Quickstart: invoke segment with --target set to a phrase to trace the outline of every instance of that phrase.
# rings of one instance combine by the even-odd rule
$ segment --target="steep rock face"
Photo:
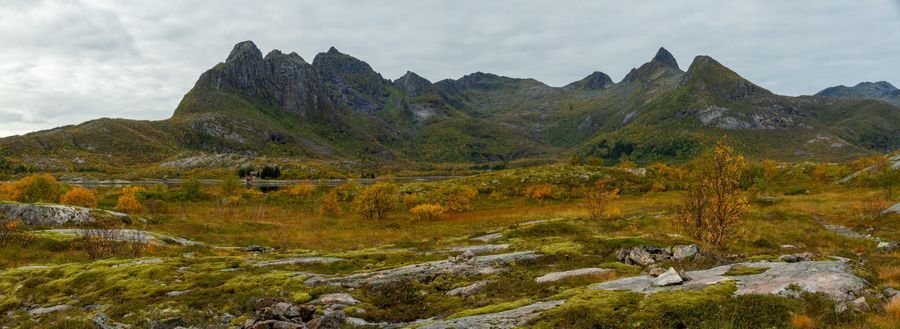
[[[407,73],[401,77],[393,81],[393,85],[407,93],[411,97],[417,97],[435,90],[431,82],[411,71],[407,71]]]
[[[383,102],[388,93],[386,87],[389,83],[366,63],[351,56],[340,52],[332,46],[327,52],[318,54],[314,59],[312,65],[325,83],[332,98],[358,111],[373,114],[384,106]]]
[[[578,89],[591,90],[606,89],[613,85],[614,83],[610,77],[606,74],[602,72],[596,71],[581,80],[573,82],[563,88],[576,90]]]
[[[277,50],[273,50],[264,58],[258,48],[250,40],[236,44],[225,62],[204,73],[194,87],[204,89],[209,88],[220,91],[236,91],[241,95],[270,106],[275,106],[284,111],[310,116],[322,115],[334,108],[328,98],[321,80],[311,65],[307,63],[296,53],[284,54]]]
[[[885,81],[877,82],[862,82],[852,87],[842,86],[844,85],[827,88],[817,93],[816,96],[821,96],[848,99],[871,99],[884,101],[896,106],[900,106],[900,89]]]
[[[660,79],[677,79],[684,73],[678,66],[677,62],[670,52],[661,47],[651,61],[646,63],[639,67],[631,70],[622,81],[622,83],[642,82],[651,82]]]

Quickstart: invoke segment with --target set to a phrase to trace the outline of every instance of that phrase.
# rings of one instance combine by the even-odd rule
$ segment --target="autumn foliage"
[[[122,189],[123,195],[119,197],[116,205],[115,210],[127,213],[139,213],[143,211],[143,206],[139,201],[136,194],[142,189],[138,187],[127,186]]]
[[[734,150],[723,142],[719,141],[714,149],[701,155],[693,164],[693,169],[688,178],[688,186],[681,212],[675,219],[674,224],[686,234],[696,239],[718,245],[734,232],[735,226],[741,222],[748,209],[748,201],[740,187],[740,179],[745,162],[742,156],[736,154]]]
[[[444,217],[445,213],[445,208],[438,204],[421,204],[410,209],[409,212],[410,215],[413,219],[423,221],[431,221],[440,219]]]
[[[93,191],[89,189],[80,187],[73,187],[60,198],[60,203],[70,205],[83,207],[88,208],[97,208],[97,199]]]
[[[454,186],[443,191],[444,199],[444,209],[451,212],[462,212],[468,209],[473,199],[477,196],[478,192],[476,189],[468,186]]]
[[[550,184],[537,184],[526,187],[524,191],[525,196],[532,199],[537,201],[541,204],[543,204],[545,200],[551,198],[554,192],[554,186]]]
[[[388,182],[379,182],[367,187],[358,194],[354,200],[355,211],[367,219],[383,219],[387,213],[393,210],[399,202],[399,190],[396,184]]]
[[[319,213],[324,216],[335,217],[341,215],[341,210],[338,195],[336,190],[333,190],[323,196],[319,201]]]
[[[619,197],[619,189],[613,189],[610,190],[602,187],[595,187],[586,194],[586,205],[591,219],[607,219],[618,215],[619,211],[617,207],[612,203]]]
[[[284,193],[289,196],[296,198],[305,198],[311,195],[315,191],[316,187],[315,185],[308,183],[300,183],[295,185],[288,189]]]
[[[3,199],[13,201],[30,203],[41,202],[57,202],[59,195],[59,185],[56,179],[51,175],[45,174],[27,176],[14,182],[3,184],[0,193]]]

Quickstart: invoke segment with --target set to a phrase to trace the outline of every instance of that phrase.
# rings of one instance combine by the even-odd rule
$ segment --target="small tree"
[[[445,208],[438,204],[421,204],[410,209],[409,212],[410,215],[413,219],[421,221],[432,221],[440,219],[444,216],[445,212]]]
[[[594,188],[586,194],[587,207],[591,218],[596,220],[599,219],[606,219],[618,215],[619,210],[613,203],[619,196],[619,190],[615,189],[609,190],[601,188]]]
[[[97,197],[94,193],[94,191],[81,187],[74,187],[61,197],[59,198],[59,202],[63,204],[88,208],[97,208]]]
[[[689,182],[682,209],[674,222],[684,233],[696,239],[717,245],[724,241],[733,231],[735,226],[741,222],[748,208],[748,203],[744,193],[740,188],[741,173],[745,164],[743,157],[736,154],[732,148],[720,140],[713,149],[700,156],[693,164],[693,170],[689,176]]]
[[[260,178],[265,179],[276,179],[280,177],[281,175],[281,168],[276,165],[265,165],[260,173]]]
[[[386,182],[379,182],[367,187],[354,198],[355,211],[367,219],[373,219],[378,220],[384,218],[387,213],[395,208],[399,201],[399,189],[394,183]]]
[[[526,197],[530,198],[537,201],[542,205],[544,204],[545,200],[552,197],[554,192],[554,187],[550,184],[537,184],[526,187],[524,192]]]
[[[338,198],[337,192],[336,190],[332,190],[325,194],[319,201],[319,214],[330,217],[338,217],[341,213],[341,209]]]

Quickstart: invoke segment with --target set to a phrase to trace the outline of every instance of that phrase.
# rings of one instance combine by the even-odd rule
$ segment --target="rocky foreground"
[[[0,271],[0,303],[20,303],[16,312],[35,321],[64,314],[91,314],[94,327],[105,329],[127,329],[140,322],[153,329],[180,328],[302,329],[307,328],[513,328],[532,324],[555,310],[564,309],[569,302],[596,291],[627,292],[648,296],[663,293],[700,291],[723,286],[728,296],[764,295],[794,300],[813,292],[833,302],[836,313],[869,311],[872,303],[895,297],[896,290],[879,288],[861,276],[861,261],[807,251],[793,245],[780,245],[777,253],[758,261],[721,257],[694,244],[637,243],[641,237],[573,237],[581,222],[566,220],[546,220],[521,223],[503,230],[463,237],[451,237],[420,246],[401,248],[395,246],[322,255],[308,251],[279,251],[258,247],[236,249],[210,246],[174,236],[136,230],[122,230],[113,236],[161,247],[209,249],[235,252],[239,256],[199,257],[188,251],[179,257],[159,257],[54,265],[35,265]],[[892,253],[896,244],[884,247],[881,239],[823,226],[823,232],[869,245],[874,253]],[[254,297],[246,304],[194,312],[181,306],[228,302],[248,291]],[[156,305],[149,309],[117,310],[119,294],[137,294],[132,298]],[[31,231],[37,235],[72,239],[79,235],[79,229],[59,228]],[[86,215],[81,209],[37,206],[24,210],[18,205],[7,205],[7,211],[47,211]],[[18,299],[18,290],[32,287],[60,294],[26,300]],[[585,244],[592,243],[620,246],[610,249],[586,249]],[[456,312],[441,311],[442,304],[452,305]],[[504,302],[495,294],[512,294]],[[405,304],[403,299],[413,299],[413,305]],[[104,296],[111,289],[119,292]]]

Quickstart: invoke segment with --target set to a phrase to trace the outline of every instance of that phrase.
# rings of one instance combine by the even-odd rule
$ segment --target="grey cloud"
[[[648,60],[660,45],[670,50],[685,69],[696,54],[710,55],[747,78],[776,92],[790,95],[809,94],[829,86],[869,80],[888,80],[899,84],[900,68],[895,63],[900,56],[900,5],[894,0],[849,1],[730,1],[696,0],[674,1],[473,1],[264,1],[251,5],[244,1],[231,0],[199,2],[183,0],[157,1],[48,0],[42,1],[3,1],[0,8],[0,116],[0,135],[16,134],[103,117],[125,117],[139,119],[165,119],[203,71],[224,60],[235,42],[253,39],[264,52],[274,48],[297,52],[308,61],[332,45],[369,63],[386,78],[397,78],[409,69],[435,81],[481,71],[516,77],[531,77],[559,87],[599,69],[619,80],[631,69]]]

